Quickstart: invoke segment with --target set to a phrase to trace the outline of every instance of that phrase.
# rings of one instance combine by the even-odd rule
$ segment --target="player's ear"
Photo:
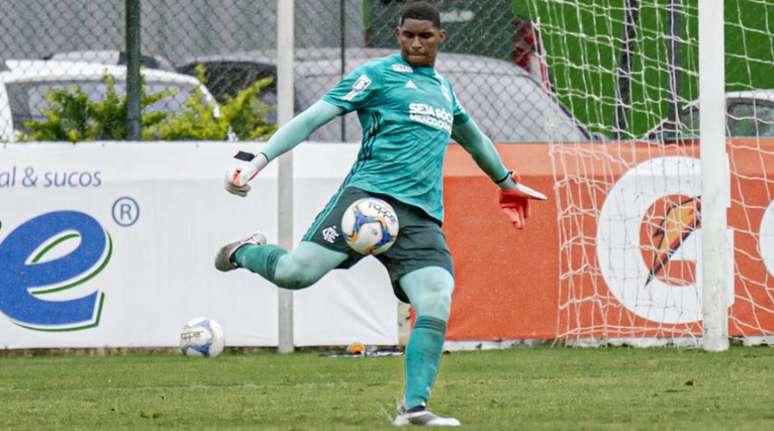
[[[397,40],[400,41],[400,26],[399,26],[395,28],[394,34]]]
[[[446,31],[442,29],[441,29],[438,34],[439,38],[439,42],[442,43],[445,41],[446,37]]]

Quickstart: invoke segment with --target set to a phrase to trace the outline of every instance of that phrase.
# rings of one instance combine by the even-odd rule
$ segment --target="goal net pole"
[[[701,205],[702,249],[702,299],[703,331],[702,346],[705,351],[725,351],[729,348],[728,331],[728,306],[726,292],[727,272],[732,269],[727,259],[728,244],[725,233],[727,226],[727,209],[730,205],[730,181],[726,142],[725,55],[724,20],[724,2],[715,0],[700,0],[698,10],[699,58],[699,89],[700,143],[702,188]]]
[[[616,103],[616,138],[623,139],[625,133],[629,131],[629,107],[631,104],[631,89],[632,81],[631,77],[632,69],[632,60],[635,52],[636,36],[636,29],[638,22],[640,4],[638,0],[627,0],[625,10],[625,18],[623,34],[621,46],[621,55],[620,62],[617,72],[617,82],[618,80]]]

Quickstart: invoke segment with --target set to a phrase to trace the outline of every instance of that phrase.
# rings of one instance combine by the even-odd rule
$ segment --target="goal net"
[[[569,344],[693,345],[699,343],[702,332],[702,260],[702,181],[699,132],[699,0],[527,0],[522,4],[532,20],[538,23],[552,89],[563,103],[600,138],[591,143],[551,142],[560,240],[560,259],[558,335]],[[736,0],[724,2],[725,48],[725,74],[726,127],[729,174],[723,180],[728,189],[727,225],[724,230],[727,247],[722,289],[728,303],[728,334],[749,344],[774,343],[774,35],[774,0]],[[728,171],[720,164],[715,172],[722,176]]]

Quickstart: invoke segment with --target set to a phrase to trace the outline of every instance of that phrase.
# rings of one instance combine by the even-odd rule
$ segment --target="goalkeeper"
[[[259,233],[221,247],[214,264],[222,272],[244,267],[282,288],[299,289],[310,286],[332,269],[349,267],[363,257],[349,248],[340,233],[340,223],[343,212],[355,200],[370,196],[384,199],[397,211],[401,231],[390,249],[376,257],[386,266],[397,298],[413,306],[417,316],[405,353],[405,389],[394,425],[459,425],[457,418],[436,416],[426,408],[439,365],[454,287],[454,274],[452,260],[441,226],[443,218],[442,195],[442,164],[450,137],[461,144],[485,173],[499,186],[500,205],[517,228],[523,228],[528,212],[528,199],[546,198],[517,183],[519,179],[504,166],[494,146],[460,105],[449,81],[434,70],[436,55],[446,36],[442,29],[438,10],[427,2],[411,2],[402,10],[399,27],[394,31],[401,47],[401,53],[374,60],[357,68],[317,102],[278,130],[256,156],[239,153],[239,161],[226,173],[226,190],[244,197],[250,189],[248,182],[270,162],[300,143],[319,127],[348,112],[357,111],[364,134],[357,160],[337,192],[317,217],[299,245],[291,252],[267,243],[265,236]]]

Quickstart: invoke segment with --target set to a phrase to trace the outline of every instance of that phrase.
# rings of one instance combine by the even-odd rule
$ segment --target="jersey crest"
[[[370,78],[364,74],[358,78],[352,86],[352,90],[341,99],[348,101],[352,101],[355,97],[369,86],[372,82]]]

